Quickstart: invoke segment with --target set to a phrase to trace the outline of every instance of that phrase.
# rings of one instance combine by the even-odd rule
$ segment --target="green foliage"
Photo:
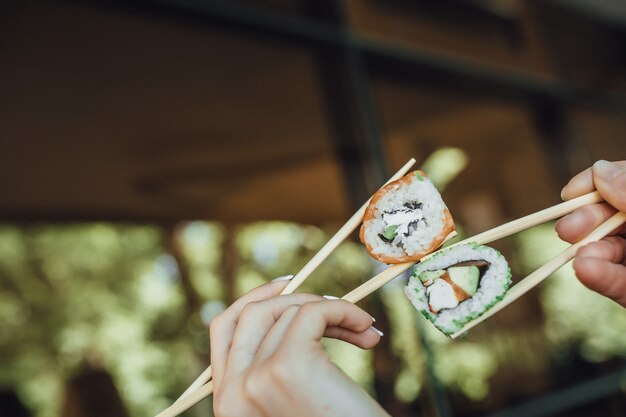
[[[39,417],[57,416],[65,379],[86,363],[98,364],[110,372],[133,417],[153,415],[169,404],[201,370],[208,353],[207,324],[224,309],[227,289],[221,266],[224,261],[224,237],[231,232],[235,248],[234,289],[238,295],[275,277],[296,272],[322,247],[336,227],[325,229],[284,222],[257,222],[228,230],[210,221],[183,223],[168,234],[157,226],[95,223],[51,226],[0,226],[0,383],[17,387],[19,394]],[[416,325],[416,313],[397,283],[388,285],[380,294],[389,321],[392,350],[402,364],[393,389],[399,401],[414,402],[427,382],[426,363],[445,386],[477,402],[489,396],[490,381],[501,367],[520,364],[516,372],[546,372],[547,364],[542,351],[529,350],[517,356],[516,346],[529,339],[529,334],[491,327],[487,334],[476,328],[473,338],[451,341],[428,323]],[[535,345],[549,344],[556,353],[564,346],[575,346],[585,358],[596,362],[625,354],[624,334],[626,317],[617,305],[583,288],[566,268],[543,284],[541,298],[546,317],[544,333],[536,335]],[[341,296],[371,277],[377,266],[360,244],[349,240],[340,245],[303,286],[302,291]],[[521,233],[516,239],[521,267],[528,273],[564,247],[555,237],[550,224]],[[373,388],[372,353],[331,340],[324,343],[333,361],[366,389]],[[181,246],[178,254],[169,253],[174,239]],[[421,338],[431,346],[432,355],[427,357]],[[197,299],[190,311],[190,290]],[[191,285],[183,292],[183,275]]]
[[[24,228],[6,226],[0,227],[0,322],[0,363],[2,383],[16,386],[26,403],[36,411],[36,415],[44,417],[57,415],[64,380],[86,362],[101,365],[111,372],[133,415],[151,415],[167,402],[167,395],[178,388],[176,374],[182,358],[191,354],[189,347],[180,342],[183,300],[178,287],[176,269],[163,247],[163,234],[156,226],[96,224],[52,226],[43,225]],[[156,339],[154,334],[169,334],[166,338]]]
[[[626,316],[622,307],[610,300],[585,288],[575,277],[571,264],[554,273],[546,282],[541,293],[541,303],[546,314],[545,333],[556,352],[567,346],[575,346],[583,357],[592,362],[598,362],[617,357],[626,357]],[[546,262],[567,246],[553,233],[553,224],[546,224],[524,232],[520,237],[522,243],[520,253],[525,265],[535,268]]]
[[[396,395],[402,402],[411,402],[415,400],[420,392],[423,384],[425,383],[424,354],[415,320],[416,311],[404,295],[402,287],[399,283],[394,282],[383,289],[381,294],[392,328],[391,336],[392,349],[402,362],[402,372],[398,375],[394,389]]]
[[[184,224],[179,228],[177,236],[181,244],[184,256],[194,288],[203,299],[207,300],[224,299],[224,292],[222,278],[217,271],[222,260],[223,256],[222,248],[224,229],[216,223],[205,222],[201,221],[194,221]]]
[[[242,228],[237,235],[236,239],[243,263],[238,272],[238,293],[240,294],[272,278],[288,274],[296,274],[326,242],[330,238],[330,234],[314,226],[302,226],[294,223],[280,222],[258,222]],[[361,245],[351,241],[345,241],[320,266],[307,280],[302,287],[302,291],[341,296],[369,278],[373,271],[374,263]]]
[[[465,169],[469,162],[468,153],[461,148],[449,147],[440,147],[434,151],[422,165],[422,168],[429,176],[434,185],[438,188],[440,192],[444,190],[449,183],[450,183]]]
[[[219,224],[205,222],[188,222],[176,228],[173,237],[156,226],[107,224],[40,225],[22,228],[8,225],[0,227],[0,318],[3,324],[0,328],[0,382],[17,388],[24,400],[39,417],[57,416],[62,396],[64,381],[87,362],[101,366],[110,372],[132,415],[152,415],[170,403],[201,370],[197,357],[208,353],[207,325],[214,316],[223,310],[224,282],[218,271],[223,258],[222,244],[225,231]],[[237,228],[236,241],[242,261],[237,269],[236,286],[243,292],[276,276],[297,271],[329,238],[320,228],[281,222],[263,222]],[[370,276],[373,263],[360,245],[346,241],[310,279],[309,291],[345,292]],[[371,354],[340,343],[329,343],[327,348],[338,365],[366,387],[372,382]],[[200,310],[186,316],[186,300],[181,287],[180,261],[188,273],[192,288],[201,302]],[[169,252],[172,237],[180,243],[181,258],[176,259]]]

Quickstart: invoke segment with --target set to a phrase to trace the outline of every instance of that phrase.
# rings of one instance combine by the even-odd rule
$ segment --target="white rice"
[[[471,243],[451,247],[415,267],[413,275],[405,288],[405,293],[414,306],[420,311],[442,331],[447,334],[451,334],[459,330],[467,322],[481,315],[501,299],[508,289],[511,279],[511,272],[505,258],[495,249]],[[442,310],[437,314],[431,312],[428,305],[428,299],[426,293],[426,288],[417,277],[421,272],[447,268],[458,263],[472,260],[484,260],[491,263],[480,280],[477,292],[474,296],[462,302],[455,308]]]
[[[374,218],[365,222],[365,230],[364,237],[366,241],[372,248],[372,254],[382,254],[392,257],[412,256],[417,253],[421,253],[430,246],[433,240],[440,235],[445,224],[445,212],[446,206],[440,194],[430,180],[426,177],[422,182],[415,177],[410,184],[403,184],[393,192],[388,192],[377,202]],[[414,232],[407,236],[401,233],[396,236],[391,244],[381,239],[379,235],[383,234],[388,225],[381,218],[383,213],[395,209],[404,209],[403,203],[416,201],[422,204],[421,210],[428,226],[421,223]]]

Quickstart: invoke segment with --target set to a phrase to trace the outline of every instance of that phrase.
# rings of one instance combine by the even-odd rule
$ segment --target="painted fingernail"
[[[376,333],[381,337],[384,336],[384,333],[375,327],[373,326],[371,326],[370,329],[374,331]]]
[[[605,160],[598,160],[593,166],[594,173],[604,180],[609,181],[619,174],[621,171],[617,165]]]
[[[329,295],[325,295],[322,297],[328,300],[338,300],[341,298]]]
[[[295,275],[284,275],[286,276],[281,276],[274,279],[270,282],[288,281],[291,280],[294,276]]]

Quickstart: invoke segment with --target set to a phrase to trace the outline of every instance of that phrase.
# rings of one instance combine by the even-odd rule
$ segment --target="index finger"
[[[242,296],[223,312],[211,321],[209,330],[210,336],[210,351],[213,379],[218,382],[215,385],[215,390],[219,389],[219,381],[221,381],[223,376],[229,349],[232,341],[239,316],[246,305],[250,303],[267,299],[278,296],[289,280],[293,276],[279,277],[275,280],[255,288]]]
[[[308,346],[319,346],[318,342],[324,335],[327,329],[333,327],[340,327],[347,330],[358,333],[364,332],[372,326],[373,320],[372,316],[352,303],[342,300],[334,300],[332,301],[321,301],[308,303],[302,306],[295,317],[291,322],[285,332],[284,343],[282,346],[289,346],[295,343],[313,343]]]
[[[286,309],[292,306],[298,306],[308,302],[319,301],[323,297],[304,293],[282,295],[266,300],[249,303],[245,306],[237,323],[229,350],[224,377],[227,379],[242,374],[252,363],[259,347],[270,330]],[[216,377],[212,380],[217,383]]]
[[[574,198],[591,192],[596,189],[593,180],[591,166],[573,177],[561,191],[561,198],[564,200],[569,200]],[[614,163],[626,168],[626,161],[614,161]]]

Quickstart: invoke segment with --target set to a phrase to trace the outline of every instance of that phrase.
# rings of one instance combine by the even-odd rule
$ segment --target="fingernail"
[[[274,279],[270,282],[288,281],[291,280],[294,276],[295,275],[284,275],[286,276],[281,276]]]
[[[371,326],[370,329],[374,331],[376,333],[381,337],[384,336],[384,333],[375,327],[373,326]]]
[[[564,197],[565,191],[566,186],[567,188],[567,184],[565,187],[564,186],[560,193],[560,196],[563,201],[565,201],[565,195]]]
[[[577,210],[567,216],[567,222],[575,227],[580,227],[584,225],[585,223],[586,216],[585,215],[581,210]],[[562,221],[564,219],[560,219],[557,223]]]
[[[598,160],[593,166],[594,173],[604,180],[609,181],[619,174],[621,170],[620,170],[618,166],[608,161],[604,160]]]

